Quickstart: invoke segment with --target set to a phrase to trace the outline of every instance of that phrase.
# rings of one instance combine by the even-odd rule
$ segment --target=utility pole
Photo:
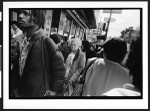
[[[97,33],[97,37],[98,35],[99,30],[100,32],[100,27],[102,15],[100,18],[100,22],[98,24]],[[101,34],[100,33],[100,35],[101,35]]]
[[[105,37],[107,38],[107,35],[108,31],[111,18],[112,14],[112,10],[111,9],[110,14],[108,21],[108,25],[107,25]]]

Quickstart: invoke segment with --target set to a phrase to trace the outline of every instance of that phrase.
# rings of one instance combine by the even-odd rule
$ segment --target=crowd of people
[[[85,38],[82,42],[78,37],[73,37],[69,40],[67,36],[62,36],[58,34],[53,34],[49,37],[45,37],[44,32],[45,15],[45,11],[41,10],[19,10],[18,21],[13,21],[11,24],[11,63],[10,84],[10,98],[43,98],[53,96],[141,96],[142,90],[142,41],[139,30],[135,35],[134,33],[135,38],[130,46],[130,51],[127,57],[126,55],[127,51],[127,45],[125,41],[120,38],[116,38],[116,37],[106,40],[102,46],[97,45],[96,47],[92,46]],[[125,57],[127,58],[124,65],[121,64]],[[78,95],[72,94],[76,91],[74,90],[79,91]],[[82,83],[81,87],[78,86]],[[93,57],[95,59],[93,62]]]

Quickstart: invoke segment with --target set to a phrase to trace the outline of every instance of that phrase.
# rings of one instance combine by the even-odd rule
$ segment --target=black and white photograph
[[[3,54],[3,106],[4,109],[66,109],[125,109],[144,109],[148,108],[148,37],[148,2],[85,2],[81,2],[3,2]]]

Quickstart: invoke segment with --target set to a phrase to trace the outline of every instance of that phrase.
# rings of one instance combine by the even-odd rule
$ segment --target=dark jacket
[[[11,77],[11,90],[18,88],[21,94],[23,94],[23,97],[42,97],[45,93],[47,89],[45,81],[47,77],[47,79],[49,82],[49,87],[51,91],[56,91],[58,92],[62,90],[63,85],[63,81],[65,73],[64,59],[60,51],[57,51],[57,47],[53,40],[49,38],[46,38],[44,41],[44,45],[42,46],[42,37],[44,37],[43,33],[43,29],[42,31],[32,37],[30,41],[31,48],[28,54],[25,66],[21,77],[19,77],[18,70],[18,66],[16,66],[12,72]],[[47,76],[45,75],[45,69],[47,73]],[[42,48],[43,46],[43,54],[42,52]],[[43,55],[45,60],[43,60]]]
[[[59,47],[59,49],[62,53],[64,58],[64,61],[65,63],[68,56],[71,51],[70,47],[69,47],[67,42],[62,42]]]

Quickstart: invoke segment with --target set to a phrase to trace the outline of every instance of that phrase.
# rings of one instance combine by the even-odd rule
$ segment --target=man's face
[[[19,14],[18,15],[18,22],[20,25],[21,26],[25,28],[33,27],[34,25],[33,21],[29,18],[31,18],[31,11],[29,10],[21,10]]]

